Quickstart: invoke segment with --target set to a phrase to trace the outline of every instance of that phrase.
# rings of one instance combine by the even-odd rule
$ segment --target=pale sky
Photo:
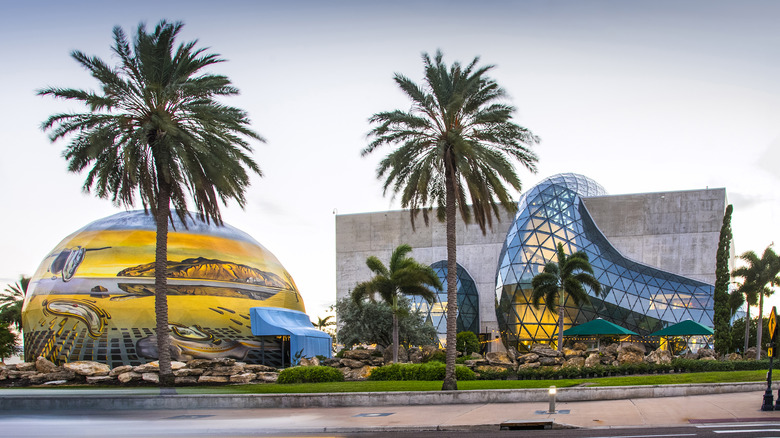
[[[39,127],[51,113],[84,108],[35,95],[35,90],[49,86],[95,88],[96,82],[68,56],[74,48],[114,63],[110,51],[112,27],[119,24],[131,35],[141,21],[152,27],[162,18],[186,23],[179,41],[196,40],[227,60],[211,71],[229,76],[242,94],[226,102],[249,111],[253,128],[269,141],[254,144],[254,157],[266,175],[253,181],[245,211],[233,203],[222,209],[226,222],[246,232],[272,251],[295,279],[313,320],[335,301],[335,212],[342,214],[398,209],[398,204],[383,196],[375,174],[376,165],[390,148],[361,159],[372,113],[410,106],[391,78],[396,71],[421,82],[421,53],[443,50],[447,62],[467,62],[479,55],[483,63],[496,65],[491,75],[506,89],[517,112],[514,120],[540,136],[538,174],[519,171],[525,188],[555,173],[575,172],[590,176],[613,194],[724,187],[735,208],[733,224],[737,254],[752,249],[760,254],[772,241],[780,244],[780,176],[780,3],[773,1],[434,1],[365,2],[361,1],[139,1],[3,2],[0,17],[0,83],[5,84],[0,114],[0,202],[6,209],[0,220],[0,280],[4,284],[33,273],[50,250],[66,236],[90,222],[123,210],[81,191],[85,175],[69,174],[61,154],[66,142],[51,143]]]

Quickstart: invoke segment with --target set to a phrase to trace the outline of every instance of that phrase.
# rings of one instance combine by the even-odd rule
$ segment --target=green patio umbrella
[[[639,335],[632,331],[605,320],[601,318],[597,318],[588,322],[572,327],[563,332],[563,336],[597,336],[597,348],[600,348],[600,335]]]
[[[648,335],[649,336],[683,336],[706,335],[710,335],[714,334],[714,330],[692,320],[686,320],[672,325]]]
[[[601,318],[597,318],[588,322],[572,327],[562,333],[565,336],[584,336],[607,335],[638,335],[638,334]]]
[[[685,338],[685,348],[688,348],[688,341],[691,336],[704,336],[713,335],[714,333],[713,329],[691,320],[686,320],[679,323],[674,324],[663,329],[650,334],[649,336],[663,336],[668,337],[673,336],[677,336]],[[707,347],[709,347],[709,342],[707,342]],[[671,352],[671,344],[669,347]]]

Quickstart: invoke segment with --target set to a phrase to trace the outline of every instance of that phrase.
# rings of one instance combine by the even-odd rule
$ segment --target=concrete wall
[[[723,217],[727,205],[725,188],[713,189],[620,195],[589,198],[583,200],[597,225],[613,245],[626,257],[667,271],[713,284],[715,280],[715,260]]]
[[[337,299],[345,298],[356,284],[370,279],[372,275],[365,263],[367,257],[374,255],[387,264],[393,250],[403,243],[409,244],[414,250],[410,255],[420,262],[428,265],[446,259],[446,226],[433,217],[427,227],[419,214],[415,222],[416,230],[412,230],[409,211],[388,211],[384,212],[343,215],[336,215]],[[513,218],[504,213],[502,222],[493,221],[493,231],[483,235],[477,224],[465,224],[459,217],[457,224],[458,251],[457,256],[458,264],[467,271],[474,281],[480,296],[480,330],[497,330],[495,311],[495,279],[498,260],[505,236]]]

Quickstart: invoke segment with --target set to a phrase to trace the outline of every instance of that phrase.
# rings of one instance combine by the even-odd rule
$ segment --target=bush
[[[424,363],[432,362],[436,362],[445,363],[446,361],[446,354],[443,350],[438,350],[435,352],[429,357],[423,360]]]
[[[337,382],[344,381],[344,376],[341,371],[335,368],[324,366],[301,367],[299,366],[285,369],[280,372],[278,378],[277,383],[283,384],[298,383],[309,383],[332,382]]]
[[[507,380],[517,378],[519,375],[512,370],[508,369],[504,369],[500,371],[488,370],[482,370],[478,372],[477,379],[480,380]]]
[[[470,331],[465,331],[456,334],[456,350],[466,355],[470,355],[471,353],[478,352],[480,349],[479,339],[478,339],[477,335]]]
[[[412,381],[416,380],[429,381],[443,380],[445,373],[445,365],[440,362],[429,362],[422,364],[391,364],[376,368],[371,373],[368,379],[376,381]],[[474,372],[467,367],[463,366],[456,366],[456,380],[475,380],[476,376]]]

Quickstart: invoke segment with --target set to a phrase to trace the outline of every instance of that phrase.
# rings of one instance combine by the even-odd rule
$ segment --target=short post
[[[554,386],[550,386],[548,391],[549,397],[549,407],[548,414],[554,414],[556,411],[556,395],[557,391],[556,386],[552,385]]]

